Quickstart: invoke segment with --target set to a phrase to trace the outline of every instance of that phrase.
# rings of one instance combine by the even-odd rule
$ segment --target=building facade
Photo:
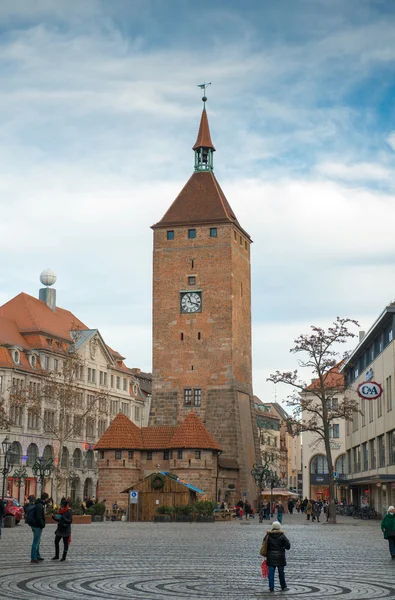
[[[248,497],[256,497],[256,488],[251,473],[252,465],[260,459],[252,393],[250,238],[237,219],[213,173],[213,155],[215,151],[210,134],[206,110],[204,105],[197,139],[193,148],[195,155],[195,172],[160,221],[153,226],[153,381],[150,426],[175,426],[183,421],[192,410],[196,413],[223,449],[222,459],[238,471],[237,494],[247,493]]]
[[[25,484],[20,488],[11,471],[6,492],[22,501],[28,494],[36,494],[39,490],[32,468],[37,457],[52,458],[59,469],[60,493],[65,493],[74,499],[95,495],[98,471],[93,449],[96,442],[101,437],[116,414],[121,411],[140,427],[148,424],[150,402],[149,375],[127,368],[121,355],[106,344],[97,329],[89,329],[72,313],[57,306],[55,289],[42,288],[39,300],[23,292],[0,307],[0,398],[7,422],[3,422],[0,435],[8,437],[12,443],[15,470],[25,467],[27,474]],[[54,399],[44,398],[43,390],[48,381],[65,381],[66,364],[71,349],[78,357],[79,370],[73,381],[75,399],[67,405],[76,407],[72,414],[61,415],[62,407]],[[52,497],[56,496],[53,477],[45,482],[44,488]],[[93,406],[94,398],[100,399],[100,406]],[[63,417],[67,419],[68,425],[62,429]],[[34,404],[33,399],[41,404]]]
[[[347,423],[346,440],[349,498],[352,502],[359,505],[368,503],[380,513],[385,514],[389,505],[395,505],[395,415],[394,396],[395,350],[395,306],[389,305],[384,310],[345,363],[343,370],[346,384],[346,393],[359,401],[360,412],[354,414],[353,420]],[[371,400],[358,397],[357,391],[360,384],[376,382],[382,387],[382,394],[378,398]]]

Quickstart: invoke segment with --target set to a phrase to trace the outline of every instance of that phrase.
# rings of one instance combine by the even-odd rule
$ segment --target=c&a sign
[[[379,383],[372,381],[368,381],[358,385],[357,392],[360,397],[369,400],[373,400],[378,398],[382,395],[383,391],[382,387]]]

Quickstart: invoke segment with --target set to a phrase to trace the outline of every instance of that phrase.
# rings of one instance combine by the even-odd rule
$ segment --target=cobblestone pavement
[[[41,551],[46,560],[39,565],[30,564],[31,531],[27,524],[4,530],[0,544],[0,600],[116,600],[133,599],[156,600],[254,600],[277,597],[293,600],[349,600],[395,598],[395,561],[391,561],[387,543],[383,539],[378,522],[364,522],[342,517],[340,524],[334,526],[307,522],[299,515],[285,515],[284,526],[292,545],[285,574],[290,591],[282,592],[277,581],[275,594],[269,593],[267,580],[263,580],[260,573],[261,558],[258,553],[263,534],[267,527],[256,522],[201,524],[150,524],[102,523],[74,526],[68,560],[63,563],[52,561],[55,524],[44,529]]]

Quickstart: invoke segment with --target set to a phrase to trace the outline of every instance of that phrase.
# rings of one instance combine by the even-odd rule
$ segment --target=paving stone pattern
[[[341,524],[334,526],[307,522],[299,515],[285,516],[284,528],[291,539],[292,548],[288,555],[286,574],[289,591],[282,592],[277,581],[275,594],[269,593],[267,580],[263,580],[260,573],[261,559],[258,552],[263,534],[267,527],[256,522],[201,524],[153,524],[99,523],[88,526],[74,526],[68,560],[62,564],[51,560],[55,525],[48,525],[44,531],[41,551],[46,560],[39,565],[30,564],[31,530],[26,524],[13,529],[3,529],[0,544],[0,600],[115,600],[134,599],[157,600],[253,600],[277,597],[293,600],[371,600],[395,597],[395,560],[391,562],[387,543],[383,539],[378,522],[364,522],[342,517]]]

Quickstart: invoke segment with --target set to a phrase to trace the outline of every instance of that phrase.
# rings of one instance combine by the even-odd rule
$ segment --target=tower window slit
[[[191,370],[194,370],[194,368],[192,364],[191,366]]]
[[[182,333],[181,332],[180,337],[181,341],[185,340],[184,339],[184,334]]]
[[[201,338],[201,332],[198,332],[198,340],[202,339]]]

